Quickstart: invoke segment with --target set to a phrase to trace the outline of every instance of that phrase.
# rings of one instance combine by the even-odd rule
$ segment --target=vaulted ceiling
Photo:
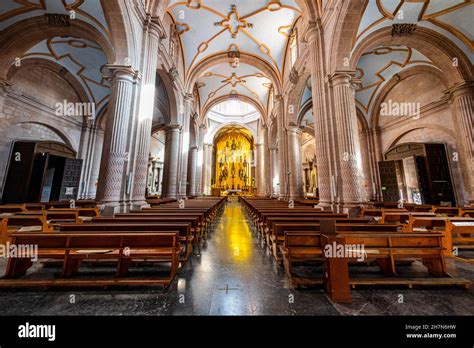
[[[363,16],[360,22],[357,36],[354,48],[370,34],[378,29],[391,26],[397,23],[415,23],[419,26],[431,29],[447,37],[464,50],[471,60],[474,58],[473,47],[473,36],[472,23],[474,16],[474,7],[471,0],[370,0],[367,3]]]
[[[202,106],[214,98],[228,94],[240,94],[250,97],[258,102],[261,106],[266,107],[271,81],[258,67],[240,63],[238,58],[240,54],[248,54],[258,58],[273,68],[277,76],[281,78],[286,48],[290,32],[295,22],[302,13],[295,1],[285,0],[260,0],[246,1],[224,0],[195,0],[183,1],[175,0],[170,2],[167,11],[172,17],[180,36],[184,54],[186,76],[201,63],[210,57],[220,53],[228,53],[229,61],[214,66],[199,76],[197,84],[199,89]]]

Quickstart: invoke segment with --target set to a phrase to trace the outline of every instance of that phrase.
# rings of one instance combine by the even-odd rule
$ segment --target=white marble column
[[[97,200],[105,204],[104,211],[107,213],[113,213],[119,211],[123,211],[125,207],[124,196],[127,190],[128,178],[126,166],[130,156],[127,152],[127,146],[130,139],[130,121],[132,118],[133,100],[135,84],[137,74],[130,66],[108,65],[107,67],[109,71],[112,84],[102,155],[100,174],[97,193]]]
[[[80,186],[78,198],[81,199],[91,199],[90,194],[92,190],[91,186],[95,186],[95,180],[93,183],[92,172],[94,164],[95,152],[95,148],[97,144],[97,128],[96,124],[94,120],[88,120],[84,122],[82,127],[81,138],[80,150],[78,157],[83,159],[82,174],[81,172]]]
[[[464,198],[465,202],[458,202],[459,205],[470,204],[474,204],[474,140],[473,135],[474,131],[474,82],[471,81],[458,84],[447,91],[452,97],[452,105],[454,121],[457,136],[456,140],[461,151],[461,156],[458,156],[461,165],[465,191]]]
[[[309,45],[309,64],[311,73],[314,125],[315,141],[316,160],[318,172],[318,182],[320,205],[325,206],[331,205],[335,199],[332,188],[331,179],[334,173],[331,168],[331,158],[335,158],[331,150],[331,139],[329,135],[330,119],[331,114],[329,109],[328,92],[324,62],[324,37],[321,22],[310,22],[308,30],[303,37]]]
[[[188,178],[189,184],[187,192],[188,197],[189,196],[196,196],[197,194],[197,185],[196,181],[197,173],[197,165],[198,147],[194,145],[190,147],[189,151],[188,172]]]
[[[195,192],[197,196],[201,196],[203,191],[202,186],[203,163],[203,146],[199,146],[197,147],[196,158],[196,166],[195,170],[196,174],[195,182],[196,184],[196,190]]]
[[[148,17],[145,26],[147,32],[144,36],[144,56],[142,61],[143,71],[142,81],[139,98],[139,104],[137,122],[137,131],[135,144],[134,161],[134,174],[132,195],[131,200],[134,208],[139,208],[146,205],[145,197],[145,193],[147,185],[147,173],[152,123],[154,105],[155,89],[156,73],[158,61],[158,48],[160,39],[164,36],[164,31],[159,19]]]
[[[165,146],[165,153],[164,166],[162,196],[167,197],[176,198],[178,191],[178,174],[179,143],[181,128],[181,126],[177,125],[168,125],[165,131],[166,135]]]
[[[352,80],[356,73],[355,71],[338,71],[330,76],[333,91],[334,109],[334,122],[333,135],[337,150],[337,160],[336,162],[338,173],[336,180],[339,203],[345,207],[351,207],[359,205],[364,201],[363,188],[363,177],[357,119],[355,104],[355,92]]]
[[[289,187],[290,191],[289,194],[291,199],[297,198],[301,198],[304,196],[303,179],[302,169],[301,152],[301,143],[302,131],[297,127],[287,127],[287,134],[288,138],[289,170],[290,173],[289,178]]]

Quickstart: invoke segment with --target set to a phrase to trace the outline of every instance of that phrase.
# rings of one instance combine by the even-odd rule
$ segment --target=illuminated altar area
[[[216,161],[215,166],[216,170],[214,183],[215,187],[228,193],[238,193],[247,194],[251,193],[254,185],[254,179],[252,176],[252,158],[253,142],[251,134],[247,130],[239,128],[231,128],[222,133],[216,138],[215,147]]]

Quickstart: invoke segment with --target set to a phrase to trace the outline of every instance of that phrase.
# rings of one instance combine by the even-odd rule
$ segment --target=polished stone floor
[[[109,289],[21,291],[5,290],[0,291],[0,315],[470,315],[474,314],[474,291],[451,287],[437,288],[408,289],[404,287],[393,288],[360,288],[352,291],[353,301],[349,304],[333,304],[320,288],[299,290],[293,289],[287,280],[282,269],[261,244],[247,219],[239,202],[228,202],[222,215],[216,221],[205,242],[191,257],[181,270],[172,285],[167,290],[145,288]],[[448,263],[450,274],[474,280],[472,264],[450,259]],[[54,275],[53,270],[35,266],[32,277],[49,272]],[[0,273],[4,272],[6,260],[0,260]]]

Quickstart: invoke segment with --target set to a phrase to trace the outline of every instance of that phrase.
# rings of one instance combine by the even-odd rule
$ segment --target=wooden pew
[[[337,233],[342,246],[364,246],[364,261],[376,261],[387,278],[351,278],[349,282],[352,287],[369,284],[374,285],[406,285],[410,286],[417,285],[460,285],[468,288],[471,282],[464,279],[453,279],[449,277],[444,259],[442,242],[443,234],[439,233],[419,233],[413,234],[382,232],[346,232]],[[328,257],[335,257],[327,254],[327,243],[324,239],[325,235],[318,232],[294,232],[285,232],[285,238],[281,249],[285,271],[292,283],[296,285],[315,283],[319,284],[323,283],[324,276],[314,282],[310,280],[295,276],[293,269],[295,263],[323,260]],[[442,278],[398,278],[395,261],[420,259],[427,268],[429,275]],[[356,261],[360,255],[353,255],[345,254],[343,259]],[[326,269],[326,272],[331,273],[332,269]],[[328,273],[328,277],[335,276]]]
[[[458,250],[474,250],[474,221],[458,221],[450,219],[446,223],[446,231],[447,247],[448,255],[452,255],[453,249],[455,248]]]
[[[24,204],[8,204],[6,205],[0,205],[0,214],[12,214],[26,211],[26,208]]]
[[[183,246],[183,254],[181,258],[182,261],[186,261],[191,254],[194,237],[191,231],[191,224],[189,223],[170,222],[164,223],[163,222],[157,223],[140,222],[128,223],[120,222],[118,219],[116,222],[108,223],[92,223],[70,224],[60,224],[55,227],[58,232],[65,233],[74,232],[81,233],[79,232],[99,233],[117,233],[125,231],[132,232],[154,232],[177,231],[179,232],[179,240]]]
[[[436,214],[446,215],[451,217],[458,216],[459,214],[459,209],[456,207],[451,207],[437,206],[433,206],[432,212]]]
[[[30,231],[46,232],[50,231],[50,227],[43,215],[14,215],[2,219],[1,230],[0,243],[4,244],[10,240],[10,234],[21,230]]]
[[[281,261],[280,247],[284,240],[284,233],[291,231],[320,231],[320,226],[321,220],[329,221],[334,220],[336,223],[336,227],[338,231],[355,231],[394,232],[400,231],[397,225],[386,224],[388,225],[376,224],[370,224],[365,221],[361,221],[358,219],[347,219],[343,218],[339,219],[328,218],[317,221],[307,222],[274,222],[272,228],[270,239],[271,241],[271,247],[274,258],[279,262]]]
[[[18,233],[12,234],[12,242],[16,245],[37,245],[38,259],[59,259],[63,260],[61,279],[17,279],[24,276],[32,265],[31,255],[15,255],[20,257],[11,256],[8,261],[5,278],[0,280],[0,287],[23,287],[76,286],[154,285],[169,285],[173,279],[178,269],[179,263],[178,257],[180,250],[178,239],[178,232],[167,231],[166,233],[132,232],[110,233],[42,233],[38,234]],[[69,279],[78,272],[81,263],[91,257],[96,259],[116,260],[116,276],[121,278],[89,278]],[[156,278],[128,279],[122,277],[127,275],[132,261],[136,259],[160,262],[166,262],[172,264],[168,276]]]
[[[385,210],[383,210],[381,218],[380,223],[384,224],[391,223],[402,225],[408,222],[410,216],[417,217],[435,217],[436,215],[435,213],[431,212],[414,212],[404,211],[396,212]]]
[[[459,208],[459,216],[462,217],[474,217],[474,208]]]

